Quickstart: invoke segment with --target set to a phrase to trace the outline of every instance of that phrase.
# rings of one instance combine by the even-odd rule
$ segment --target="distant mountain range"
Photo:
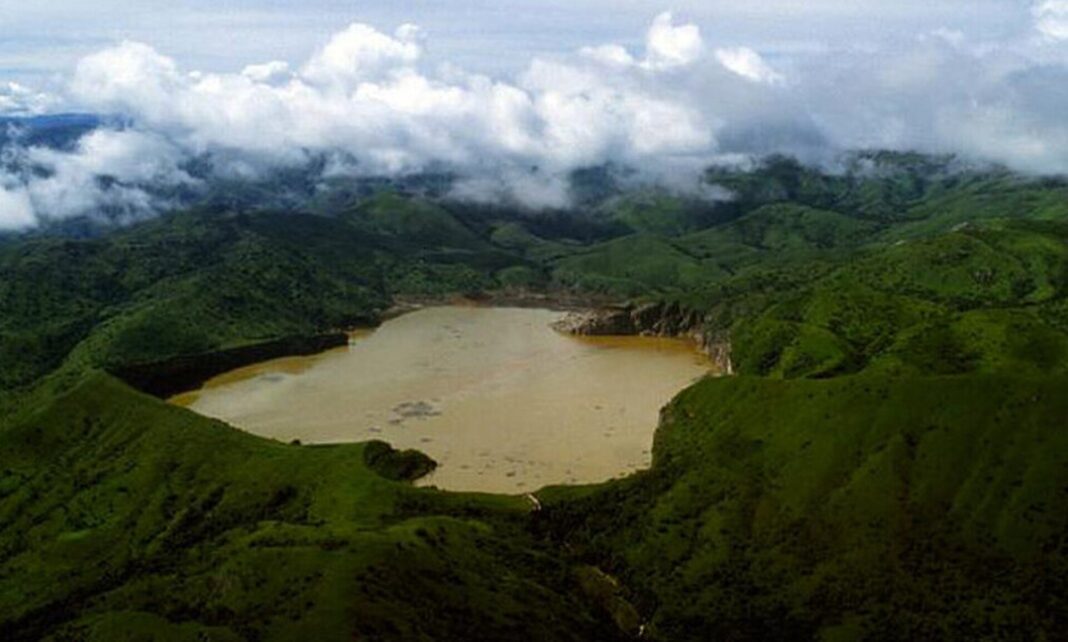
[[[103,125],[117,121],[117,119],[90,114],[70,113],[20,117],[0,117],[0,146],[16,143],[28,146],[41,146],[57,149],[71,149],[83,135]]]

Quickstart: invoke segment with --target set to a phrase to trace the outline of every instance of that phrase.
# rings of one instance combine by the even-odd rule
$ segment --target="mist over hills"
[[[179,185],[151,171],[152,162],[135,161],[135,165],[149,168],[128,177],[96,163],[55,164],[56,157],[81,154],[99,132],[117,133],[134,126],[120,118],[81,114],[5,118],[0,151],[4,173],[38,185],[43,196],[74,206],[55,216],[38,216],[30,228],[0,229],[0,237],[23,233],[92,235],[171,211],[193,208],[236,212],[283,210],[334,216],[385,192],[423,199],[453,209],[465,209],[540,220],[585,219],[577,224],[600,229],[602,238],[640,229],[640,224],[612,226],[616,208],[630,201],[668,200],[705,213],[680,228],[692,231],[746,207],[748,203],[796,199],[816,206],[827,205],[847,191],[864,191],[857,185],[893,184],[908,185],[891,207],[921,196],[928,183],[947,183],[1002,176],[1023,183],[1057,184],[1060,178],[1021,175],[994,164],[970,162],[954,156],[871,150],[842,152],[816,166],[781,154],[747,157],[730,163],[709,166],[685,185],[648,174],[638,168],[615,162],[569,170],[559,181],[561,199],[553,205],[533,205],[505,192],[471,192],[472,177],[442,163],[413,173],[356,175],[331,174],[332,155],[308,153],[301,163],[234,174],[222,170],[228,159],[210,151],[182,161],[175,168],[184,177]],[[535,181],[541,169],[531,166],[525,172]],[[667,219],[661,225],[678,225]]]
[[[310,634],[322,639],[633,639],[702,640],[712,631],[736,639],[963,639],[1052,635],[1064,622],[1068,480],[1061,390],[1068,365],[1068,185],[1000,170],[961,171],[951,158],[876,152],[856,157],[850,171],[826,173],[780,156],[747,170],[719,168],[708,178],[732,193],[730,200],[696,200],[662,191],[605,189],[613,172],[601,168],[575,176],[588,205],[582,212],[537,213],[437,199],[447,181],[430,175],[409,185],[383,180],[355,183],[297,210],[260,208],[256,189],[244,201],[207,204],[123,226],[9,237],[0,247],[0,512],[0,629],[6,638],[112,640],[140,634],[264,640]],[[396,299],[448,297],[458,293],[559,296],[653,306],[673,328],[698,331],[726,349],[737,376],[700,382],[669,405],[655,440],[653,469],[622,480],[593,486],[539,489],[540,513],[521,497],[459,495],[411,487],[379,473],[420,468],[373,445],[302,447],[259,439],[144,395],[114,375],[128,368],[372,323]]]
[[[1068,174],[1068,3],[1044,0],[1019,6],[1020,29],[981,39],[935,23],[901,40],[772,51],[725,40],[670,12],[655,16],[638,43],[593,43],[567,54],[536,56],[513,76],[491,77],[446,64],[414,24],[387,31],[356,21],[303,57],[202,73],[145,42],[123,41],[83,57],[57,81],[54,97],[13,83],[0,88],[0,216],[0,638],[13,641],[558,640],[1057,640],[1068,630]],[[576,332],[642,334],[691,339],[730,374],[697,380],[663,409],[647,470],[600,484],[539,488],[526,496],[453,493],[410,483],[435,465],[426,455],[377,442],[305,445],[260,438],[160,399],[237,365],[347,342],[346,331],[380,324],[400,303],[437,304],[458,299],[587,308]],[[942,2],[939,20],[962,9]],[[831,13],[844,3],[811,3]]]
[[[130,221],[185,205],[213,190],[211,183],[278,183],[316,172],[323,181],[384,177],[403,182],[413,176],[448,173],[451,196],[468,202],[517,204],[536,211],[574,207],[572,184],[575,173],[606,166],[622,167],[632,183],[699,195],[709,188],[703,178],[708,167],[744,167],[770,155],[786,155],[823,170],[834,168],[853,150],[872,149],[954,156],[969,164],[1001,166],[1034,176],[1066,172],[1063,81],[1066,74],[1060,8],[1037,2],[1028,13],[1032,32],[981,41],[943,27],[913,34],[912,40],[767,57],[750,47],[718,42],[695,23],[666,12],[653,17],[639,44],[593,43],[576,51],[537,56],[512,76],[492,77],[465,70],[435,56],[430,35],[408,22],[390,31],[357,21],[333,34],[301,60],[246,61],[239,71],[197,72],[145,42],[125,41],[83,57],[62,78],[53,100],[3,109],[7,112],[39,116],[7,127],[4,173],[0,178],[0,230],[18,230],[101,212],[109,219]],[[99,123],[41,116],[62,107],[86,113],[113,114]],[[22,127],[28,132],[12,145],[12,132]]]

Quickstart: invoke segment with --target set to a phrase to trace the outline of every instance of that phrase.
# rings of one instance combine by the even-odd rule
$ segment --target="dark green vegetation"
[[[656,439],[653,470],[601,488],[543,490],[545,529],[569,550],[621,577],[642,612],[652,614],[650,629],[658,639],[868,639],[923,640],[1054,639],[1068,622],[1068,561],[1063,554],[1068,534],[1068,419],[1067,377],[1038,379],[997,376],[891,378],[865,375],[827,380],[778,381],[748,377],[704,381],[681,394],[668,409]]]
[[[422,462],[409,455],[393,455],[377,444],[307,448],[262,440],[140,394],[104,374],[94,374],[5,427],[0,455],[0,531],[3,579],[0,589],[0,637],[6,640],[81,639],[106,641],[147,639],[211,640],[486,639],[612,639],[613,629],[599,621],[567,580],[567,565],[536,550],[522,523],[529,505],[522,498],[470,497],[418,490],[375,474],[407,478]]]
[[[581,211],[532,215],[499,208],[466,206],[390,185],[339,186],[304,201],[303,212],[248,211],[257,194],[234,189],[193,210],[98,236],[7,239],[0,247],[0,633],[6,639],[608,639],[635,634],[658,640],[1056,639],[1068,624],[1068,272],[1068,184],[907,154],[863,154],[832,175],[778,157],[751,171],[713,170],[708,178],[734,195],[716,204],[655,192],[619,193],[595,171],[576,177]],[[109,374],[128,366],[371,323],[397,298],[488,292],[551,293],[675,302],[697,315],[707,335],[730,341],[737,377],[702,381],[673,401],[657,434],[652,471],[594,487],[545,489],[537,514],[525,498],[445,494],[405,484],[433,466],[425,457],[378,443],[320,448],[264,441],[141,394]]]

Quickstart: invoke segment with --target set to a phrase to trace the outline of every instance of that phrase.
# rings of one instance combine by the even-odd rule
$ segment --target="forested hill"
[[[192,208],[128,227],[71,236],[70,229],[2,239],[0,249],[0,631],[6,639],[249,639],[625,639],[643,623],[646,639],[1055,639],[1068,623],[1065,551],[1068,505],[1068,307],[1068,184],[912,154],[864,153],[831,174],[776,157],[751,170],[711,169],[706,179],[731,195],[711,201],[651,189],[623,190],[598,171],[576,177],[576,211],[537,214],[450,201],[442,189],[392,184],[335,185],[289,209],[247,207],[257,198],[215,196]],[[417,455],[369,446],[303,447],[264,441],[141,394],[109,374],[127,366],[373,323],[397,298],[488,292],[667,302],[687,311],[705,333],[729,344],[736,377],[706,380],[685,391],[668,407],[656,439],[653,470],[600,486],[540,490],[544,510],[531,514],[527,499],[449,494],[409,487],[393,473]],[[591,580],[591,565],[620,579],[615,589]]]
[[[654,190],[620,191],[605,177],[584,177],[575,189],[597,194],[582,211],[532,214],[510,209],[468,206],[388,183],[334,189],[296,211],[234,209],[215,203],[87,238],[53,234],[7,239],[0,247],[0,355],[6,365],[0,381],[6,387],[28,384],[64,363],[114,365],[369,322],[396,297],[509,289],[585,293],[613,300],[664,298],[700,311],[713,330],[732,334],[738,368],[744,373],[791,377],[846,373],[869,367],[943,373],[1013,366],[1043,372],[1059,368],[1059,336],[1064,330],[1064,239],[1068,210],[1068,184],[995,171],[958,169],[950,159],[884,153],[857,155],[852,172],[823,174],[785,158],[772,158],[756,170],[710,170],[708,180],[730,191],[730,200],[703,201]],[[998,338],[998,329],[1012,326],[1013,347]],[[923,337],[946,350],[933,356]]]

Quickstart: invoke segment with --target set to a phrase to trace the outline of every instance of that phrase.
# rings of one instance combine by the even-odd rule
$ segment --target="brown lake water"
[[[299,438],[304,444],[384,440],[399,448],[418,448],[439,462],[439,469],[418,483],[453,490],[515,493],[530,491],[549,484],[600,482],[647,467],[660,409],[679,391],[711,370],[712,364],[687,341],[639,337],[584,338],[562,335],[549,327],[562,313],[535,309],[472,307],[434,307],[412,312],[384,323],[379,329],[356,335],[349,346],[313,356],[279,359],[236,370],[211,380],[200,390],[175,397],[171,401],[261,436],[287,441]]]

